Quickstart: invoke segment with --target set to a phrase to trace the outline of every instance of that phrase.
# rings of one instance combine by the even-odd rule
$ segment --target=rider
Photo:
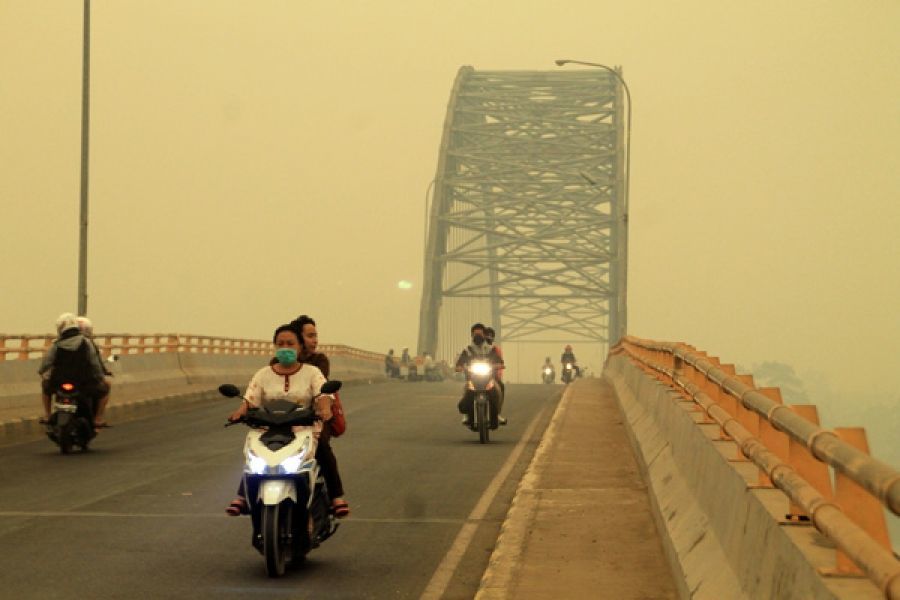
[[[112,372],[107,368],[103,360],[102,355],[93,337],[93,325],[90,319],[85,316],[78,316],[77,321],[79,329],[84,337],[89,341],[92,346],[105,375],[104,379],[98,391],[102,396],[97,402],[95,418],[95,425],[101,427],[106,425],[103,416],[110,397],[111,387],[111,382],[109,378],[112,376]]]
[[[61,384],[67,381],[76,385],[76,389],[81,390],[88,400],[92,415],[95,413],[94,406],[103,391],[104,371],[93,346],[88,342],[79,329],[76,314],[64,313],[56,320],[56,328],[59,336],[51,345],[44,356],[38,372],[42,377],[42,400],[44,417],[40,422],[46,422],[50,416],[50,397]]]
[[[561,356],[561,360],[563,371],[565,370],[565,366],[568,362],[572,364],[575,376],[578,376],[579,372],[579,369],[577,365],[575,356],[571,345],[566,345],[563,353]]]
[[[286,399],[305,406],[311,405],[313,399],[317,397],[316,412],[324,421],[331,418],[329,398],[320,395],[321,387],[327,381],[319,368],[310,364],[304,364],[298,361],[302,346],[294,324],[286,324],[278,327],[273,334],[276,363],[265,366],[254,374],[246,390],[240,407],[229,416],[230,422],[238,421],[245,416],[249,408],[260,406],[269,399]],[[243,478],[238,488],[237,498],[231,502],[226,511],[231,517],[250,511],[245,495]]]
[[[498,355],[494,347],[487,343],[485,332],[486,327],[481,323],[474,323],[470,329],[472,344],[468,345],[461,353],[454,368],[458,372],[466,372],[467,382],[469,378],[467,367],[472,360],[477,358],[489,360],[494,365],[495,369],[499,366],[503,366],[502,358]],[[463,396],[458,404],[458,410],[463,415],[462,424],[471,426],[470,416],[475,396],[474,391],[468,389],[467,385]],[[508,421],[499,414],[499,400],[496,388],[489,391],[493,398],[498,404],[498,423],[505,425]]]
[[[555,379],[555,369],[553,365],[549,356],[545,357],[545,362],[541,368],[542,375],[546,369],[550,369],[550,375],[552,379]]]

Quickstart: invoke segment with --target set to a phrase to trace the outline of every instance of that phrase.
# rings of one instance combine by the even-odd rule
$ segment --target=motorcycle
[[[563,371],[561,377],[562,382],[566,384],[571,383],[578,375],[578,370],[574,363],[568,362],[563,365]]]
[[[483,444],[489,442],[490,430],[498,428],[498,410],[497,399],[490,392],[496,389],[496,394],[502,393],[495,381],[493,366],[490,362],[482,360],[475,360],[468,365],[469,379],[467,389],[474,392],[473,412],[469,415],[470,430],[479,432],[479,441]]]
[[[542,371],[542,380],[544,384],[550,384],[554,383],[555,377],[555,373],[551,367],[544,367]]]
[[[252,524],[252,545],[264,556],[267,575],[272,578],[284,575],[287,564],[300,564],[309,552],[335,533],[339,526],[331,509],[331,500],[315,456],[317,443],[312,426],[317,418],[314,409],[302,407],[287,399],[269,401],[262,407],[250,408],[242,419],[227,423],[225,427],[242,423],[254,429],[248,433],[244,448],[244,483]],[[227,397],[241,397],[240,390],[232,384],[222,384],[218,392]],[[341,381],[328,381],[322,387],[321,394],[333,394],[341,388]],[[295,432],[297,426],[305,428]]]
[[[74,447],[80,447],[83,452],[87,451],[90,442],[96,435],[93,423],[93,412],[91,399],[84,396],[74,383],[63,381],[53,395],[52,406],[53,411],[46,425],[46,433],[49,439],[58,445],[61,453],[66,454],[70,453]]]

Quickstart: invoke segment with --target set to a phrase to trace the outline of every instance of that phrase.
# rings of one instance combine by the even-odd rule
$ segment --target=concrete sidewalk
[[[678,598],[677,589],[652,515],[649,497],[626,433],[622,415],[613,388],[603,379],[583,379],[569,385],[518,489],[476,598],[483,600],[508,599],[649,599]]]

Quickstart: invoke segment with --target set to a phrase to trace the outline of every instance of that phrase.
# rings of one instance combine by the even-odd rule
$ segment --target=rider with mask
[[[326,380],[319,368],[310,364],[305,364],[298,361],[301,350],[300,336],[292,323],[278,326],[273,335],[276,362],[261,369],[254,374],[246,390],[240,407],[229,416],[230,421],[237,421],[246,415],[249,408],[262,406],[267,400],[287,399],[308,407],[319,394]],[[226,511],[232,517],[249,511],[242,478],[236,499],[231,502]],[[330,398],[326,396],[319,396],[316,402],[316,413],[324,420],[331,419]]]
[[[456,363],[455,371],[466,373],[467,382],[469,377],[467,368],[470,362],[476,359],[487,360],[493,364],[495,372],[498,368],[503,366],[503,361],[494,348],[487,340],[485,333],[486,327],[481,323],[475,323],[470,329],[472,344],[468,345],[461,353]],[[471,425],[470,420],[475,393],[466,386],[464,394],[458,404],[458,411],[463,414],[462,423],[467,426]],[[497,403],[498,415],[498,423],[502,425],[507,424],[507,420],[499,414],[502,407],[502,395],[498,395],[497,388],[489,391],[492,396],[493,401]]]
[[[43,417],[40,422],[46,422],[50,416],[50,397],[66,381],[73,383],[84,395],[90,401],[91,413],[95,414],[97,401],[104,393],[104,371],[94,347],[79,330],[76,314],[64,313],[56,320],[56,326],[59,337],[52,343],[44,356],[38,372],[42,377],[42,393]]]

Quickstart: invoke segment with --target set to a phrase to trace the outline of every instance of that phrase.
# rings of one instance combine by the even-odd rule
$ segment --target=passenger
[[[97,402],[95,418],[95,427],[106,427],[107,423],[103,420],[103,416],[110,397],[111,389],[111,382],[110,378],[112,374],[106,366],[103,360],[102,355],[96,343],[93,338],[93,325],[90,319],[84,316],[79,316],[77,319],[79,329],[84,337],[89,341],[104,372],[104,379],[98,390],[102,396]]]
[[[248,386],[240,407],[229,416],[229,421],[237,421],[244,417],[250,407],[258,407],[270,399],[287,399],[308,407],[320,392],[322,385],[327,381],[321,371],[313,365],[301,363],[298,359],[302,348],[299,336],[293,323],[277,327],[273,336],[276,363],[268,365],[255,373]],[[225,510],[231,516],[249,513],[249,506],[245,496],[243,477],[236,497]],[[316,403],[316,412],[324,421],[332,417],[327,396],[321,396]]]
[[[498,413],[501,412],[505,399],[505,385],[503,378],[505,370],[505,366],[499,366],[495,371],[495,376],[497,383],[500,387],[501,391],[501,395],[498,407]],[[489,326],[485,328],[485,341],[493,347],[502,364],[503,358],[503,354],[501,348],[495,344],[495,330]]]
[[[335,423],[334,417],[324,421],[317,448],[316,457],[327,486],[332,502],[332,507],[336,517],[341,518],[348,516],[350,512],[349,504],[344,498],[344,490],[338,468],[338,464],[330,443],[332,436],[336,435],[334,429]],[[300,334],[302,349],[299,361],[318,367],[327,380],[330,373],[330,362],[325,354],[316,352],[318,345],[318,335],[315,321],[307,315],[302,315],[290,323]],[[338,400],[334,410],[342,410]]]
[[[64,313],[56,320],[56,328],[59,336],[51,345],[44,356],[38,372],[42,377],[42,394],[43,418],[39,422],[46,423],[50,417],[50,397],[63,382],[68,381],[76,385],[76,389],[80,390],[88,400],[93,419],[96,403],[103,389],[104,371],[93,346],[89,344],[79,329],[77,318],[73,313]]]

